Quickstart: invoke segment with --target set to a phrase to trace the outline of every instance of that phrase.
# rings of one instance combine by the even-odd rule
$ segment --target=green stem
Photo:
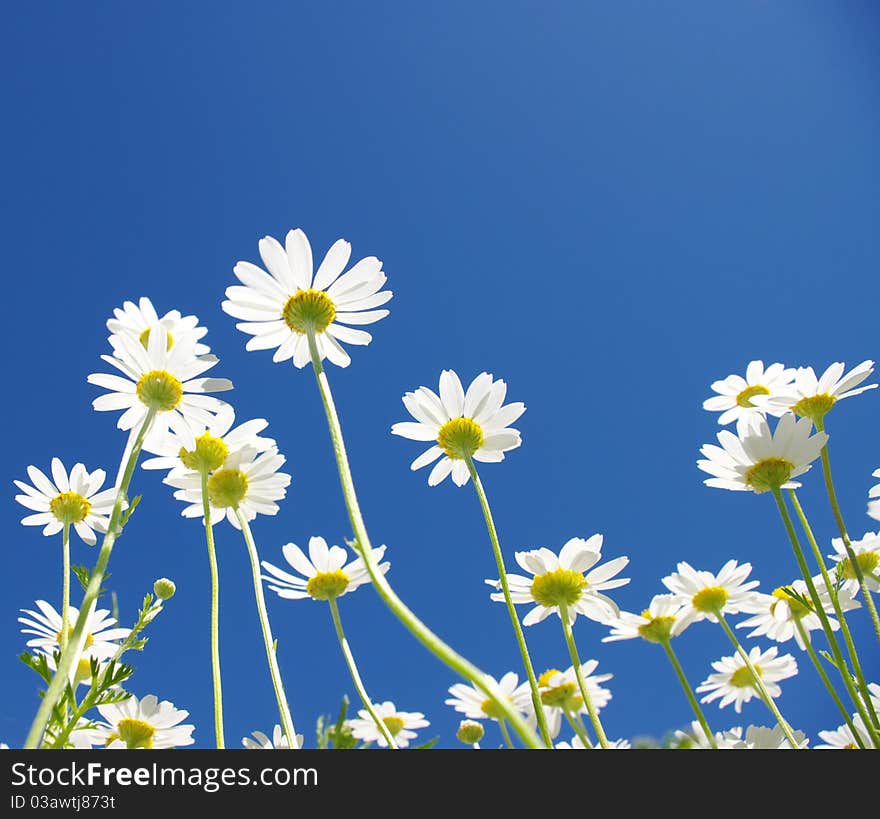
[[[503,737],[504,741],[509,749],[513,749],[514,747],[511,737],[506,724],[506,720],[502,718],[498,721],[499,727]]]
[[[335,598],[330,598],[329,604],[338,640],[349,671],[358,694],[365,708],[386,741],[390,749],[397,750],[398,747],[386,724],[378,714],[366,691],[344,632],[339,613],[337,602]]]
[[[580,691],[582,697],[599,744],[604,749],[609,749],[608,741],[596,709],[590,696],[588,687],[582,675],[581,664],[571,626],[567,605],[563,603],[559,605],[559,612],[566,641]]]
[[[121,479],[117,479],[117,491],[108,526],[97,560],[86,589],[76,622],[66,647],[61,653],[55,673],[44,696],[27,735],[24,749],[33,749],[37,747],[48,723],[53,709],[58,702],[67,684],[70,670],[82,653],[86,637],[85,627],[99,593],[114,544],[120,533],[120,522],[133,472],[146,434],[156,414],[156,410],[149,410],[143,421],[122,469]]]
[[[216,748],[225,749],[223,714],[222,687],[220,664],[219,633],[219,578],[208,492],[208,478],[206,469],[201,469],[201,485],[205,533],[207,545],[210,572],[211,592],[210,631],[212,675]]]
[[[341,428],[328,380],[318,353],[314,333],[309,331],[308,340],[313,367],[326,415],[344,498],[358,549],[377,592],[385,604],[414,636],[435,656],[486,694],[528,747],[539,749],[544,746],[496,683],[483,672],[455,651],[430,630],[398,597],[379,568],[373,552],[359,506],[348,460]]]
[[[794,617],[794,624],[804,644],[805,649],[831,697],[843,717],[853,736],[859,746],[864,749],[864,745],[860,733],[856,729],[847,709],[843,705],[811,643],[809,634],[799,619]]]
[[[790,497],[818,565],[840,626],[857,681],[861,696],[875,730],[872,738],[879,736],[876,730],[880,725],[848,624],[836,593],[836,587],[832,582],[819,547],[804,511],[794,490],[789,490]],[[826,635],[837,643],[820,598],[811,577],[807,576],[806,580],[814,606],[824,627],[827,623]],[[863,719],[869,718],[862,713]],[[858,708],[858,698],[855,701]]]
[[[717,749],[717,742],[715,736],[708,723],[690,684],[678,659],[671,645],[671,641],[667,639],[660,642],[674,670],[692,708],[701,726],[712,749]]]
[[[59,635],[59,643],[62,653],[68,641],[70,596],[70,523],[64,523],[62,533],[63,582],[62,593],[61,629]]]
[[[242,531],[250,560],[252,571],[255,597],[268,664],[283,730],[288,740],[289,749],[297,749],[299,746],[290,710],[284,690],[276,655],[276,647],[272,634],[263,592],[258,553],[248,521],[237,506],[234,511]]]
[[[548,748],[552,748],[552,744],[537,680],[524,635],[523,630],[510,594],[506,570],[497,531],[486,493],[472,459],[468,457],[466,461],[484,516],[496,563],[504,598],[530,685],[533,706],[541,736]]]
[[[576,720],[569,709],[562,707],[563,714],[570,726],[583,743],[585,748],[589,749],[593,748],[593,745],[581,720]]]
[[[733,631],[727,622],[720,608],[717,612],[713,612],[725,631],[728,637],[751,674],[755,689],[762,700],[771,712],[782,730],[792,749],[801,749],[795,737],[791,728],[780,712],[773,699],[768,693],[759,673],[755,667]]]
[[[821,452],[823,473],[830,504],[849,560],[861,591],[871,619],[876,638],[880,642],[880,618],[870,590],[866,584],[864,574],[850,540],[837,497],[832,475],[827,442]],[[824,419],[819,419],[816,423],[817,430],[824,431]]]

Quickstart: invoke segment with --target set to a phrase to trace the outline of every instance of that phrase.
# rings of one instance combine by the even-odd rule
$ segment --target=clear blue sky
[[[399,396],[451,366],[468,380],[485,368],[508,381],[510,399],[526,401],[522,448],[483,472],[506,552],[603,532],[608,556],[630,555],[632,584],[616,593],[623,608],[640,611],[680,559],[714,571],[729,557],[752,561],[766,591],[794,577],[795,566],[771,499],[706,489],[694,461],[718,426],[700,407],[710,383],[758,358],[798,365],[876,358],[880,112],[880,15],[874,3],[785,2],[320,3],[45,3],[5,7],[2,24],[2,224],[6,305],[2,524],[6,582],[0,617],[3,665],[0,739],[20,744],[37,704],[33,674],[19,664],[18,608],[60,596],[60,547],[22,526],[11,480],[55,456],[114,471],[124,440],[111,415],[91,412],[87,374],[102,368],[106,316],[125,299],[148,294],[159,309],[196,313],[206,325],[240,418],[267,417],[294,477],[278,518],[260,518],[254,528],[262,556],[279,561],[281,544],[321,533],[334,543],[350,534],[312,374],[244,350],[245,338],[219,307],[237,259],[257,260],[257,240],[300,225],[321,252],[342,235],[356,255],[382,257],[395,296],[370,348],[355,348],[349,370],[330,369],[368,525],[375,541],[388,543],[393,582],[403,597],[460,651],[497,676],[519,660],[503,606],[490,603],[483,580],[495,571],[475,495],[448,482],[433,490],[407,468],[420,446],[390,436],[390,424],[407,418]],[[155,694],[191,711],[200,746],[212,743],[206,554],[202,533],[154,473],[137,473],[135,487],[145,499],[110,562],[125,621],[157,576],[170,576],[180,591],[153,629],[130,689]],[[442,703],[454,678],[416,643],[367,587],[340,602],[371,695],[426,714],[443,743],[453,745],[458,716]],[[229,745],[277,720],[240,537],[228,526],[218,531],[222,592],[222,655]],[[658,648],[638,643],[600,644],[605,628],[578,621],[581,653],[616,675],[604,722],[612,737],[662,733],[688,722],[690,712]],[[334,711],[349,684],[325,604],[272,599],[269,605],[295,721],[311,743],[316,715]],[[863,508],[872,470],[880,465],[876,392],[845,402],[828,419],[846,514],[857,536],[871,526]],[[781,705],[791,723],[814,734],[841,721],[804,663],[801,676],[784,684]],[[696,685],[729,646],[716,628],[700,623],[677,644]],[[554,619],[527,630],[537,666],[568,666],[559,624]],[[814,472],[803,495],[824,544],[833,528]],[[878,655],[861,615],[855,618],[870,678],[880,678]],[[743,721],[771,724],[757,700],[746,707]],[[712,704],[706,713],[719,729],[737,720]],[[96,553],[77,543],[73,560],[93,562]]]

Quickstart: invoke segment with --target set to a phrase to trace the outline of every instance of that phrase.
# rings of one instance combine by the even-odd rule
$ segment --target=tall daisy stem
[[[710,727],[681,665],[671,645],[671,641],[668,639],[660,642],[674,670],[692,708],[706,736],[708,742],[712,748],[717,750],[717,742],[715,736]]]
[[[377,592],[385,604],[414,636],[435,656],[486,694],[528,747],[538,749],[544,747],[541,742],[499,687],[488,676],[445,643],[424,624],[398,597],[378,567],[370,542],[359,506],[348,460],[340,424],[327,377],[318,352],[314,331],[309,331],[308,340],[314,372],[326,415],[344,498],[358,549]]]
[[[581,741],[586,749],[591,749],[593,745],[583,724],[580,720],[576,719],[569,709],[563,707],[563,713],[570,726]]]
[[[861,738],[861,734],[856,729],[848,711],[841,701],[812,645],[807,631],[799,619],[795,618],[794,623],[807,652],[816,670],[850,730],[854,739],[860,748],[864,749],[864,744]]]
[[[776,720],[782,730],[792,749],[801,749],[788,722],[784,719],[773,699],[769,694],[761,678],[760,672],[756,669],[720,609],[713,612],[742,660],[751,673],[755,689]]]
[[[63,651],[68,641],[70,596],[70,576],[71,572],[70,553],[70,523],[64,523],[62,533],[62,561],[63,565],[62,594],[61,629],[59,635],[59,641],[60,649]]]
[[[508,580],[502,552],[495,524],[486,493],[471,457],[467,457],[466,461],[484,516],[496,563],[504,598],[530,685],[533,706],[541,736],[549,749],[552,744],[535,673],[519,618],[510,595]]]
[[[877,735],[876,730],[880,725],[855,646],[849,626],[839,602],[836,587],[830,577],[821,552],[805,513],[794,490],[790,490],[789,495],[818,565],[824,582],[839,622],[856,678],[861,696]],[[805,578],[810,590],[812,602],[824,625],[828,625],[826,633],[830,640],[833,636],[833,632],[812,579]]]
[[[843,542],[851,566],[856,578],[871,619],[876,638],[880,641],[880,618],[871,593],[865,581],[864,573],[852,546],[837,497],[832,475],[827,442],[821,452],[821,458],[824,478],[831,508]],[[825,431],[824,419],[819,419],[816,423],[817,430]]]
[[[566,641],[581,695],[589,717],[594,729],[598,742],[602,749],[609,749],[609,744],[597,711],[592,701],[589,690],[581,670],[581,664],[573,634],[567,605],[563,603],[559,607],[559,612]]]
[[[38,747],[54,708],[60,699],[68,683],[69,673],[73,665],[81,655],[87,635],[85,628],[101,588],[113,547],[121,531],[120,524],[129,486],[143,442],[156,414],[155,410],[150,410],[145,417],[130,449],[129,455],[121,469],[121,477],[116,480],[117,492],[107,528],[95,566],[91,574],[76,621],[66,647],[62,650],[55,673],[44,696],[30,728],[24,745],[25,749],[33,749]]]
[[[220,665],[219,640],[219,579],[208,490],[208,478],[206,469],[201,469],[201,484],[205,533],[208,553],[211,588],[210,633],[214,715],[216,746],[219,750],[225,748],[223,716],[222,687]]]
[[[241,510],[236,507],[234,511],[242,531],[250,560],[252,571],[255,597],[268,664],[283,730],[288,740],[289,748],[296,750],[299,746],[290,710],[284,690],[280,671],[277,660],[275,643],[272,634],[263,592],[258,553],[248,522]]]
[[[337,602],[335,598],[330,598],[329,604],[338,640],[349,671],[358,694],[365,708],[388,744],[389,749],[397,750],[398,747],[386,724],[378,714],[366,691],[344,632],[339,613]]]

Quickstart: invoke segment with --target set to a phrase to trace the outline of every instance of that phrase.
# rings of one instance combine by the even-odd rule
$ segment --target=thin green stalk
[[[451,648],[429,629],[398,597],[379,568],[374,555],[359,506],[348,460],[341,428],[328,380],[318,353],[314,333],[308,332],[308,341],[314,372],[326,415],[344,498],[358,549],[377,592],[385,604],[412,634],[435,656],[486,694],[503,715],[511,724],[526,746],[537,749],[544,747],[541,742],[496,683],[483,672]]]
[[[338,640],[349,671],[358,694],[365,708],[390,748],[397,751],[398,747],[387,725],[378,714],[366,691],[344,632],[339,613],[337,601],[334,597],[328,600]]]
[[[661,644],[674,670],[692,708],[701,726],[712,749],[717,749],[717,742],[715,736],[710,727],[680,663],[671,645],[671,639],[661,641]]]
[[[599,744],[604,749],[609,749],[609,744],[597,711],[592,701],[587,684],[582,675],[581,664],[571,626],[567,605],[563,603],[559,605],[559,612],[566,641],[580,691],[582,697]]]
[[[143,421],[122,469],[121,479],[117,478],[117,493],[98,557],[88,583],[73,631],[65,648],[61,653],[55,673],[43,698],[30,728],[24,745],[25,749],[34,749],[38,746],[51,716],[52,711],[62,695],[67,684],[70,670],[81,654],[86,640],[86,625],[99,593],[114,544],[120,533],[120,523],[128,489],[144,439],[156,414],[156,410],[149,410]]]
[[[720,608],[717,612],[713,612],[742,660],[751,673],[755,689],[762,700],[771,712],[782,730],[792,749],[801,749],[797,741],[790,726],[781,714],[772,697],[768,693],[759,673],[726,620]]]
[[[877,716],[851,633],[834,586],[827,569],[822,554],[805,513],[794,490],[789,490],[790,497],[818,565],[840,626],[857,681],[861,696],[875,729],[880,728],[880,721]],[[825,613],[817,594],[813,601],[821,620]],[[808,588],[813,582],[811,577],[808,581]]]
[[[506,724],[506,720],[502,718],[498,721],[499,727],[503,737],[504,741],[508,748],[513,749],[514,747],[511,737]]]
[[[869,612],[876,638],[880,642],[880,618],[870,590],[865,582],[864,574],[850,540],[837,497],[832,475],[827,442],[821,452],[822,467],[828,496],[832,511],[843,541],[846,552]],[[824,431],[824,418],[815,422],[817,430]]]
[[[290,710],[284,690],[280,671],[277,661],[275,643],[272,634],[263,592],[258,553],[248,521],[237,506],[234,511],[242,531],[250,560],[252,572],[255,597],[269,668],[283,730],[288,740],[289,748],[296,750],[299,746]]]
[[[220,663],[219,636],[219,578],[208,492],[208,478],[206,469],[201,469],[201,487],[203,502],[204,523],[208,554],[210,573],[211,591],[210,634],[215,734],[217,749],[225,749],[223,716],[222,685]]]
[[[575,719],[570,710],[563,707],[563,714],[572,729],[584,745],[585,749],[592,749],[593,745],[583,723],[579,720]]]
[[[504,598],[530,685],[533,706],[541,736],[548,748],[552,748],[552,744],[537,680],[518,615],[510,595],[508,580],[502,552],[493,517],[485,491],[472,459],[468,457],[466,461],[481,507],[485,520],[497,567]]]
[[[59,643],[62,653],[68,641],[70,596],[70,523],[64,523],[62,531],[62,551],[63,565],[61,627],[59,635]]]
[[[840,699],[811,643],[809,634],[799,619],[794,617],[795,626],[804,644],[806,651],[830,695],[844,719],[858,745],[864,749],[864,745],[860,733],[856,729],[848,711]]]

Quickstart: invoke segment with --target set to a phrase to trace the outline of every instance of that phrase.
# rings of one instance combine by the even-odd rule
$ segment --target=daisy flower
[[[765,409],[763,405],[763,397],[773,395],[790,385],[795,376],[795,370],[786,368],[780,363],[774,363],[765,369],[762,361],[756,360],[748,363],[745,378],[735,373],[722,380],[714,382],[710,388],[718,394],[703,401],[703,408],[708,411],[720,411],[719,424],[726,425],[748,415],[769,413],[778,417],[788,410],[779,408]]]
[[[867,508],[867,514],[875,520],[880,520],[880,483],[870,489],[869,494],[869,498],[876,500],[869,500]],[[880,478],[880,469],[876,469],[872,474],[874,477]]]
[[[608,642],[640,638],[653,643],[663,643],[680,634],[689,623],[685,622],[682,626],[677,619],[683,607],[681,600],[674,595],[654,595],[648,608],[640,614],[621,612],[618,617],[609,620],[607,624],[611,627],[611,633],[601,641]]]
[[[855,555],[864,578],[867,588],[874,593],[880,592],[880,533],[868,532],[861,539],[851,541],[851,548]],[[838,564],[838,571],[841,572],[853,594],[858,590],[858,583],[853,565],[848,556],[842,538],[832,538],[832,546],[835,553],[828,556]]]
[[[798,368],[792,385],[767,399],[768,407],[790,411],[820,424],[825,415],[837,401],[857,395],[878,386],[874,384],[859,387],[873,372],[874,361],[866,360],[844,375],[845,363],[836,362],[829,366],[821,376],[817,377],[812,367]]]
[[[380,260],[372,256],[363,258],[343,273],[350,259],[351,245],[342,238],[333,244],[314,274],[311,247],[304,231],[297,229],[288,232],[284,247],[272,237],[266,236],[259,243],[259,251],[268,273],[256,265],[242,261],[236,264],[233,272],[243,286],[232,286],[226,289],[227,300],[222,303],[222,308],[229,316],[244,320],[235,327],[252,337],[247,343],[246,350],[276,349],[272,361],[279,362],[291,359],[296,367],[303,368],[310,360],[308,330],[313,331],[319,356],[343,368],[349,365],[350,357],[340,344],[367,345],[373,340],[369,332],[351,327],[375,323],[390,314],[387,309],[376,309],[392,298],[392,292],[380,290],[387,279]]]
[[[272,737],[271,738],[261,731],[253,731],[251,737],[242,737],[242,744],[244,748],[254,750],[290,750],[289,742],[287,737],[283,732],[281,725],[276,724],[273,729]],[[297,735],[297,747],[301,749],[303,740],[303,735]]]
[[[345,549],[337,545],[329,547],[324,537],[311,537],[309,541],[309,553],[308,557],[295,543],[289,543],[281,548],[286,562],[300,574],[295,576],[263,560],[261,566],[268,574],[261,576],[270,589],[284,599],[301,599],[310,597],[315,600],[330,600],[351,592],[360,586],[371,582],[370,576],[361,557],[349,561],[349,554]],[[373,549],[372,553],[378,564],[387,549],[384,545]],[[390,569],[390,561],[379,564],[379,570],[384,574]]]
[[[159,702],[155,695],[147,695],[140,700],[133,694],[122,702],[98,706],[98,711],[106,722],[96,724],[94,729],[95,744],[132,749],[164,749],[194,744],[192,734],[194,726],[190,724],[179,724],[190,715],[187,711],[178,709],[169,701]]]
[[[161,324],[165,329],[169,348],[176,343],[191,344],[196,355],[204,355],[211,351],[207,345],[197,342],[207,334],[207,328],[198,326],[198,319],[195,315],[184,316],[177,310],[170,311],[160,318],[149,298],[141,297],[137,304],[130,301],[125,301],[122,308],[114,308],[114,318],[107,320],[107,327],[112,336],[127,335],[136,338],[146,349],[152,327]]]
[[[233,452],[227,456],[221,468],[212,472],[207,480],[208,495],[212,525],[219,524],[225,517],[236,529],[240,527],[234,511],[239,508],[247,521],[253,520],[257,514],[275,515],[279,508],[275,502],[286,497],[286,487],[290,484],[291,476],[278,471],[287,459],[273,447],[258,455],[250,448]],[[204,518],[200,473],[188,471],[181,473],[168,475],[164,482],[176,488],[174,497],[189,504],[181,514],[189,518]]]
[[[707,486],[738,491],[752,491],[760,493],[770,490],[799,488],[800,484],[791,479],[807,472],[818,457],[828,438],[824,431],[811,435],[813,422],[805,417],[796,421],[793,415],[785,414],[778,423],[772,434],[765,418],[758,416],[752,416],[739,421],[736,435],[725,429],[716,435],[721,447],[709,444],[703,446],[700,451],[705,458],[697,461],[698,468],[714,477],[704,480]]]
[[[100,373],[88,375],[88,382],[109,391],[93,401],[93,408],[98,411],[124,410],[117,422],[118,429],[129,430],[137,427],[151,409],[157,413],[151,431],[158,437],[170,428],[187,442],[187,449],[195,448],[195,440],[190,424],[208,426],[214,413],[221,409],[223,402],[207,394],[233,389],[229,379],[199,377],[219,361],[215,356],[196,356],[193,345],[179,342],[168,348],[166,329],[160,323],[151,330],[146,349],[137,338],[126,335],[113,336],[114,356],[102,355],[103,360],[121,372],[123,376]]]
[[[708,703],[720,698],[719,708],[723,708],[732,703],[737,713],[741,713],[742,705],[758,695],[751,672],[738,654],[724,657],[712,663],[716,673],[712,674],[696,689],[698,693],[708,692],[701,702]],[[775,646],[763,651],[758,647],[753,647],[748,653],[749,660],[755,668],[770,697],[775,699],[781,695],[781,689],[777,683],[798,674],[797,663],[794,657],[788,654],[777,657],[777,650]]]
[[[456,732],[456,738],[465,745],[470,745],[479,750],[479,743],[484,737],[484,729],[481,723],[468,719],[460,720],[459,726]]]
[[[538,686],[547,721],[548,730],[551,738],[555,739],[561,730],[562,720],[566,713],[572,715],[588,713],[581,695],[574,668],[572,665],[564,672],[554,669],[545,670],[538,678]],[[588,693],[597,712],[607,705],[612,697],[611,691],[600,684],[613,678],[613,674],[594,674],[599,662],[595,660],[588,660],[582,664],[580,670],[586,684]],[[530,697],[528,703],[528,722],[533,728],[536,722]]]
[[[833,730],[819,731],[819,736],[823,743],[814,747],[818,749],[856,750],[860,748],[852,731],[848,725],[844,724]],[[872,746],[872,742],[860,715],[856,714],[853,718],[853,724],[863,746],[869,750]]]
[[[65,524],[72,526],[83,541],[91,546],[96,543],[95,531],[106,532],[117,491],[112,487],[100,492],[106,476],[104,470],[98,469],[90,473],[82,463],[76,463],[68,474],[62,462],[56,457],[51,460],[52,480],[34,466],[28,466],[27,471],[33,486],[18,480],[14,481],[15,486],[23,493],[15,497],[17,502],[36,513],[24,517],[20,523],[29,526],[43,526],[43,535],[49,536],[55,535],[62,530]]]
[[[759,581],[745,582],[752,568],[750,563],[738,564],[736,560],[729,560],[716,575],[708,571],[696,570],[686,562],[678,563],[676,572],[661,580],[682,606],[675,623],[675,633],[679,633],[692,623],[707,619],[717,623],[716,613],[733,614],[743,612],[752,613],[760,609],[760,595],[753,590],[759,585]]]
[[[799,622],[809,639],[809,631],[823,629],[822,621],[814,609],[806,583],[799,579],[794,581],[787,587],[778,587],[769,595],[757,594],[756,604],[761,606],[753,616],[737,624],[736,628],[752,628],[747,637],[766,636],[775,641],[782,643],[794,638],[800,648],[805,651],[806,646],[797,627]],[[834,607],[823,579],[821,576],[812,579],[826,613],[834,614]],[[843,611],[860,607],[859,603],[853,599],[851,591],[846,586],[838,591],[839,602]],[[832,630],[839,630],[840,626],[835,618],[827,617]],[[787,588],[792,590],[799,596],[793,596],[788,593]],[[804,600],[810,604],[805,606]]]
[[[630,582],[629,578],[613,579],[629,562],[629,557],[619,557],[598,566],[603,540],[602,534],[596,534],[588,539],[571,538],[562,548],[558,555],[546,548],[515,553],[515,559],[520,567],[531,574],[531,578],[516,574],[507,575],[512,603],[533,603],[537,605],[523,618],[523,625],[529,626],[542,621],[554,611],[561,617],[561,607],[567,607],[570,622],[574,623],[578,614],[599,622],[606,622],[620,614],[616,604],[602,592],[624,586]],[[504,603],[504,594],[499,591],[490,595],[492,600]],[[485,580],[487,584],[497,589],[501,588],[500,580]]]
[[[564,741],[556,743],[555,748],[562,750],[583,750],[588,749],[576,734],[570,742]],[[608,744],[608,750],[621,749],[632,749],[631,743],[625,739],[619,739]],[[601,746],[595,746],[590,749],[601,749]]]
[[[674,734],[677,749],[705,750],[714,750],[704,729],[698,721],[693,720],[688,731],[676,730]],[[741,748],[743,729],[739,725],[728,730],[715,732],[714,737],[718,750],[732,750]]]
[[[417,736],[416,729],[427,727],[430,723],[424,719],[424,714],[419,712],[408,712],[398,711],[392,701],[385,701],[374,706],[379,717],[384,723],[399,748],[405,748]],[[364,708],[358,711],[358,718],[354,718],[347,721],[354,737],[364,742],[378,742],[380,747],[387,747],[387,742],[370,715]]]
[[[755,750],[789,750],[793,749],[780,726],[768,727],[750,725],[747,729],[743,745],[744,749]],[[793,735],[798,744],[798,749],[805,749],[809,744],[809,740],[802,731],[794,730]]]
[[[445,700],[445,704],[451,706],[458,712],[473,720],[487,719],[498,721],[504,719],[504,715],[500,713],[496,705],[480,690],[474,686],[458,682],[447,689],[451,697]],[[529,713],[531,706],[531,692],[528,682],[518,685],[518,675],[513,671],[505,673],[499,681],[487,674],[489,680],[496,684],[510,701],[514,709],[524,714]]]
[[[525,412],[525,405],[520,402],[503,405],[508,385],[502,380],[494,380],[491,374],[484,372],[477,376],[465,391],[458,375],[453,370],[443,370],[439,383],[439,396],[425,386],[403,396],[403,403],[415,421],[394,423],[391,433],[414,441],[432,442],[432,446],[412,462],[411,469],[416,470],[438,461],[429,473],[428,484],[434,487],[450,475],[457,486],[464,486],[470,479],[468,459],[480,462],[498,462],[503,460],[506,452],[521,446],[520,432],[509,427]]]
[[[50,655],[60,650],[60,642],[62,623],[62,616],[45,600],[38,600],[34,602],[39,611],[24,609],[20,610],[27,616],[18,618],[18,622],[26,627],[20,630],[23,634],[34,635],[26,644],[29,648]],[[119,642],[125,639],[130,633],[130,629],[117,626],[117,621],[111,616],[109,610],[99,609],[90,614],[86,621],[85,630],[86,634],[84,652],[86,657],[107,660],[115,654],[119,647]],[[69,623],[75,623],[79,615],[78,607],[70,605],[69,610]],[[72,624],[69,628],[69,633],[73,632]]]

